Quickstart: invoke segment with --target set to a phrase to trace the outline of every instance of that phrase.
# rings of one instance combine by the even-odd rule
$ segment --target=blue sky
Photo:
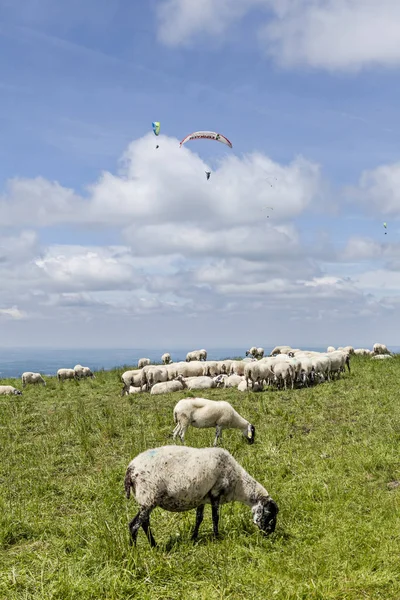
[[[0,179],[3,190],[0,205],[0,273],[5,284],[0,293],[0,322],[12,345],[32,344],[32,339],[43,344],[120,345],[127,320],[138,334],[131,345],[155,344],[172,330],[171,322],[185,329],[181,343],[204,345],[285,343],[297,327],[294,344],[397,342],[392,325],[400,292],[399,261],[400,172],[399,153],[400,50],[397,46],[400,12],[389,0],[382,1],[377,25],[374,3],[351,0],[335,3],[328,0],[206,0],[201,9],[191,0],[103,1],[0,0],[0,114],[1,124]],[[202,129],[221,131],[233,142],[233,150],[215,142],[193,141],[180,151],[177,142],[189,132]],[[154,157],[155,139],[150,131],[153,120],[161,121],[160,153]],[[229,331],[240,317],[244,322],[236,340]],[[274,205],[274,212],[267,224],[262,205]],[[203,174],[205,167],[214,171],[206,188]],[[60,323],[61,340],[55,340],[54,322]],[[265,314],[273,315],[272,323],[258,324]],[[382,221],[388,221],[388,236],[383,235]],[[345,339],[353,317],[352,339]],[[336,304],[343,306],[341,317],[336,316]],[[315,314],[315,329],[306,325]],[[199,331],[196,319],[207,322]],[[266,178],[276,176],[272,189]],[[338,339],[327,339],[333,329]],[[381,332],[390,338],[376,340]]]

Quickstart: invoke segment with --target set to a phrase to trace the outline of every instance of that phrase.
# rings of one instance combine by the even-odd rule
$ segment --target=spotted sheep
[[[203,518],[205,504],[211,504],[214,536],[218,537],[219,511],[220,505],[235,501],[251,506],[254,524],[266,535],[274,532],[279,508],[266,489],[248,474],[229,452],[220,448],[196,448],[170,445],[147,450],[134,458],[128,465],[125,477],[125,490],[128,500],[132,492],[140,508],[129,524],[130,538],[131,544],[136,544],[139,528],[142,527],[151,546],[157,546],[150,528],[150,514],[158,506],[170,512],[184,512],[196,508],[196,521],[191,540],[196,540]]]

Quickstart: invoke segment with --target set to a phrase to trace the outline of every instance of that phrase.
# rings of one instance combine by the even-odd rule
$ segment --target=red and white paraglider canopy
[[[198,131],[193,133],[192,133],[184,138],[180,143],[180,147],[187,142],[191,140],[198,139],[209,139],[213,140],[218,141],[227,145],[232,149],[232,143],[223,135],[216,132],[208,131]]]

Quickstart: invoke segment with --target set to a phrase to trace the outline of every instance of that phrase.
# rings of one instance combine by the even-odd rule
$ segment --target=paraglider
[[[387,223],[385,222],[384,221],[383,225],[386,230],[387,228]],[[385,235],[387,235],[387,231],[385,231]]]
[[[206,171],[205,170],[207,180],[209,180],[211,173],[212,172]]]
[[[180,143],[180,147],[190,140],[201,139],[208,139],[218,141],[227,145],[232,149],[232,143],[223,135],[216,132],[208,131],[197,131],[185,137]]]
[[[273,207],[265,206],[267,207],[263,207],[262,210],[273,210]],[[269,215],[267,215],[267,218],[269,218]]]
[[[157,136],[159,135],[160,129],[160,122],[152,122],[152,126],[154,134]],[[159,145],[156,145],[156,149],[160,148],[159,147]]]

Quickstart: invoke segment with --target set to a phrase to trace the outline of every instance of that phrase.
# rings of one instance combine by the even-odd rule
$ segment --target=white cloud
[[[114,345],[139,345],[150,340],[184,340],[188,343],[223,345],[236,334],[236,344],[258,334],[281,339],[297,331],[299,336],[309,334],[310,321],[319,320],[318,333],[324,337],[333,325],[338,335],[343,320],[342,334],[350,332],[349,320],[369,319],[372,311],[383,319],[396,303],[396,286],[386,292],[393,297],[390,303],[383,299],[379,286],[389,270],[400,270],[400,245],[382,246],[366,238],[352,238],[340,253],[323,232],[318,243],[303,244],[304,224],[315,215],[316,207],[324,207],[324,185],[319,167],[300,156],[287,165],[278,164],[258,152],[238,158],[227,150],[207,182],[204,173],[206,165],[197,153],[202,143],[180,148],[178,140],[160,136],[160,149],[154,149],[154,136],[146,136],[129,145],[117,173],[103,173],[99,180],[86,187],[86,197],[42,178],[13,180],[0,201],[4,235],[0,239],[0,313],[3,331],[19,345],[36,338],[59,343],[76,338],[80,345],[113,341]],[[72,240],[77,229],[80,237],[95,226],[99,235],[112,227],[121,242],[114,245],[53,244],[45,241],[60,231]],[[351,277],[343,276],[353,260]],[[381,269],[384,274],[378,277],[374,288],[374,274]],[[264,206],[273,206],[268,219]],[[267,181],[275,176],[273,189]],[[378,254],[380,263],[371,265]],[[68,234],[61,228],[68,224]]]
[[[363,171],[357,188],[349,188],[348,194],[352,196],[365,208],[373,213],[388,216],[400,216],[400,162],[380,166],[375,169]]]
[[[25,312],[20,310],[17,306],[13,306],[10,308],[0,308],[0,316],[4,316],[9,317],[12,319],[19,320],[23,319],[27,316]]]
[[[351,71],[370,66],[398,67],[400,63],[400,4],[395,0],[293,0],[211,0],[201,3],[190,0],[163,0],[159,6],[159,37],[165,43],[171,45],[187,44],[199,40],[199,34],[206,39],[211,36],[221,39],[232,24],[240,19],[248,12],[258,10],[257,23],[264,23],[259,30],[259,38],[267,53],[279,64],[286,67],[304,65],[322,69]]]

